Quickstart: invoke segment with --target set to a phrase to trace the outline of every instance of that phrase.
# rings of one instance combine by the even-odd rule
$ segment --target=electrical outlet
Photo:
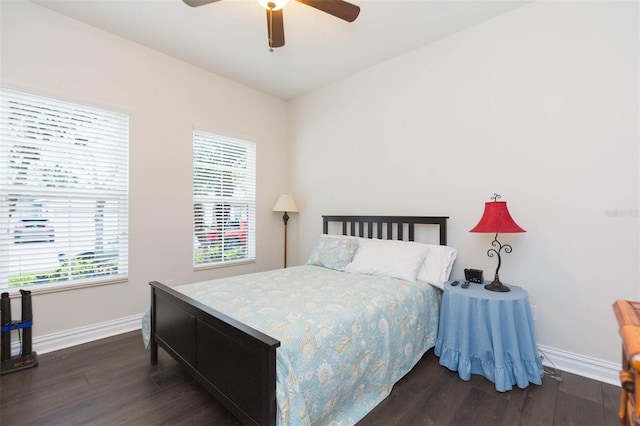
[[[531,310],[533,323],[537,321],[537,310],[535,305],[531,305]]]

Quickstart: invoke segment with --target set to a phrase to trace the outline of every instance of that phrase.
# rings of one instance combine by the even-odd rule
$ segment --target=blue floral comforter
[[[276,352],[276,383],[278,419],[279,425],[344,425],[356,423],[389,394],[394,383],[408,373],[426,351],[434,345],[437,336],[441,291],[425,283],[414,284],[391,278],[346,273],[317,266],[306,265],[179,286],[174,289],[279,340],[281,345]]]

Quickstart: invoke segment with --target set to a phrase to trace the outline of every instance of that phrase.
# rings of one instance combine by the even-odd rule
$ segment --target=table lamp
[[[483,214],[477,225],[468,232],[489,233],[496,233],[492,246],[498,249],[492,248],[487,251],[487,255],[490,257],[497,255],[498,259],[498,263],[495,274],[494,281],[484,286],[489,291],[505,292],[510,291],[509,287],[502,284],[499,279],[499,270],[501,266],[501,257],[500,253],[503,249],[507,253],[512,252],[512,248],[509,244],[502,245],[497,239],[498,233],[518,233],[526,231],[516,224],[509,213],[506,202],[502,201],[497,201],[501,196],[495,193],[492,197],[493,202],[486,202]]]
[[[288,212],[299,212],[298,208],[292,196],[288,194],[282,194],[277,201],[273,209],[274,212],[284,212],[283,216],[284,228],[284,268],[288,267],[287,266],[287,223],[289,219]]]

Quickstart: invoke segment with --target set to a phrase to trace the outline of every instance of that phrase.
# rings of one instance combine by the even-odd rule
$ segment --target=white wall
[[[620,360],[620,341],[611,305],[618,298],[638,300],[640,296],[639,257],[639,52],[638,2],[535,2],[292,101],[289,107],[289,178],[291,191],[298,201],[301,213],[290,222],[295,228],[291,264],[304,263],[320,231],[322,214],[450,215],[449,243],[460,251],[452,276],[461,277],[463,267],[483,268],[486,278],[492,278],[497,260],[486,255],[494,235],[468,233],[482,215],[484,203],[497,191],[507,203],[514,218],[528,233],[501,235],[501,242],[513,245],[513,253],[503,255],[501,281],[525,287],[537,309],[536,334],[539,345],[614,363]],[[623,216],[611,215],[617,208]]]
[[[292,101],[288,106],[282,101],[27,2],[0,2],[1,17],[0,76],[3,82],[78,101],[124,109],[131,113],[130,186],[130,276],[129,283],[34,296],[35,338],[141,314],[148,304],[148,281],[171,279],[179,283],[275,268],[281,266],[282,222],[270,209],[281,191],[290,190],[302,210],[289,221],[289,264],[304,263],[321,228],[320,214],[450,215],[449,243],[460,250],[453,274],[460,277],[463,267],[482,268],[490,278],[496,262],[485,255],[493,236],[467,233],[480,217],[484,203],[496,191],[507,201],[514,218],[528,233],[501,236],[501,242],[513,244],[513,253],[504,255],[501,277],[504,282],[524,286],[537,310],[536,332],[539,345],[617,363],[620,343],[610,304],[617,298],[640,300],[638,90],[638,5],[634,2],[536,2]],[[191,134],[193,122],[258,142],[257,260],[256,264],[194,273],[191,266]]]
[[[142,314],[149,304],[149,281],[171,279],[177,284],[281,267],[281,218],[270,211],[277,198],[286,189],[285,170],[286,105],[284,101],[194,67],[28,2],[3,2],[1,6],[1,78],[3,82],[76,101],[130,111],[130,270],[128,283],[33,296],[34,342],[42,337]],[[257,142],[257,262],[249,265],[194,272],[192,266],[192,131],[194,123]],[[19,300],[14,300],[14,317],[19,314]]]

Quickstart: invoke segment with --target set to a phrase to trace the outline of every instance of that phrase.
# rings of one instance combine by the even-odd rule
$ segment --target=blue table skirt
[[[460,378],[468,382],[472,374],[479,374],[494,382],[496,390],[502,392],[511,390],[513,385],[525,388],[531,383],[540,385],[544,372],[535,341],[531,311],[526,291],[516,286],[509,286],[512,292],[504,293],[492,292],[484,289],[482,285],[470,284],[469,288],[453,287],[446,284],[442,302],[439,332],[435,347],[435,354],[440,357],[440,364],[454,371],[458,371]]]

